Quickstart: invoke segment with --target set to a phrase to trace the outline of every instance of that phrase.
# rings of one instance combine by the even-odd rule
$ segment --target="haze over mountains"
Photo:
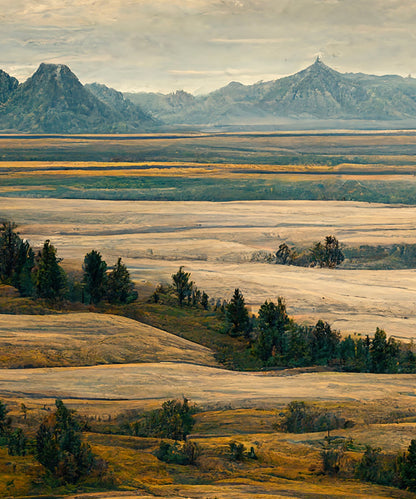
[[[409,77],[405,78],[393,75],[377,76],[358,73],[340,73],[327,66],[318,58],[311,66],[293,75],[276,80],[249,85],[233,82],[222,88],[203,96],[194,96],[181,90],[170,94],[150,93],[122,93],[97,83],[83,85],[66,65],[41,64],[37,71],[26,82],[19,84],[16,79],[0,70],[0,130],[47,133],[113,133],[155,130],[161,126],[190,125],[249,125],[278,123],[285,119],[296,120],[301,124],[305,121],[334,121],[359,120],[363,122],[383,122],[408,123],[416,119],[416,79]]]

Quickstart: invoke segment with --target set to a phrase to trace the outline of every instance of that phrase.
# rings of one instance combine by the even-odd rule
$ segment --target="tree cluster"
[[[387,486],[393,486],[411,491],[416,493],[416,440],[412,439],[406,453],[388,454],[383,452],[381,448],[367,445],[361,459],[355,467],[354,474],[355,478],[361,480]],[[330,467],[327,462],[327,468],[331,475],[340,471],[339,464],[335,469]],[[340,455],[339,450],[328,448],[324,453],[328,455],[331,451],[334,454]],[[322,452],[324,468],[325,473],[325,457]]]
[[[328,435],[331,430],[341,428],[348,428],[352,426],[352,422],[345,419],[334,413],[324,410],[315,407],[302,401],[292,401],[287,406],[282,419],[277,426],[279,430],[290,433],[303,433],[328,431]]]
[[[193,415],[195,411],[195,406],[190,406],[188,401],[185,397],[183,401],[175,400],[169,400],[163,403],[161,408],[145,413],[141,419],[130,425],[128,429],[130,433],[136,436],[151,437],[168,438],[174,440],[186,440],[194,425],[194,420]]]
[[[172,443],[161,441],[159,448],[156,452],[156,457],[160,460],[169,463],[184,465],[194,465],[201,453],[201,448],[197,443],[189,441],[182,444],[176,441]]]
[[[283,298],[279,298],[277,304],[267,301],[260,307],[255,330],[256,337],[252,342],[253,353],[268,367],[299,367],[315,365],[329,365],[345,371],[358,372],[390,373],[403,372],[416,372],[416,358],[411,345],[407,346],[392,338],[387,339],[385,332],[377,328],[373,338],[368,337],[360,338],[349,336],[344,338],[326,322],[319,320],[315,326],[306,326],[298,324],[288,316]]]
[[[16,224],[12,222],[4,222],[0,228],[0,283],[12,285],[17,288],[22,296],[43,299],[49,302],[57,302],[69,296],[69,278],[60,264],[62,259],[57,257],[57,250],[47,239],[41,249],[35,253],[29,242],[20,238]],[[107,273],[107,265],[98,251],[93,250],[85,256],[83,265],[82,294],[92,304],[96,304],[103,300],[113,303],[128,303],[138,298],[126,266],[119,259],[111,271]]]
[[[103,463],[94,456],[88,444],[82,442],[82,426],[74,413],[65,406],[61,400],[55,400],[56,409],[42,422],[37,431],[34,439],[27,437],[21,428],[13,428],[11,418],[7,416],[7,407],[0,400],[0,437],[6,440],[9,455],[23,456],[27,454],[33,454],[37,461],[42,464],[48,474],[60,483],[69,483],[74,484],[92,472],[98,465],[102,468]]]
[[[315,242],[312,247],[305,251],[298,253],[295,248],[291,248],[285,243],[281,243],[275,254],[274,262],[278,264],[287,265],[293,265],[306,267],[315,266],[329,268],[333,269],[342,263],[345,258],[340,246],[338,239],[332,235],[325,236],[324,242]]]
[[[104,298],[110,303],[119,304],[130,303],[138,297],[126,266],[122,262],[120,257],[111,272],[107,273],[107,264],[102,258],[101,254],[95,250],[93,250],[85,256],[83,266],[83,277],[84,291],[90,304],[99,304]]]
[[[158,286],[152,296],[152,302],[159,303],[163,295],[165,298],[173,295],[177,304],[181,307],[187,306],[188,307],[201,308],[207,311],[210,307],[208,294],[204,291],[199,290],[193,281],[191,281],[191,273],[184,271],[184,267],[182,265],[177,272],[171,276],[172,281],[170,286],[166,288],[161,285]]]

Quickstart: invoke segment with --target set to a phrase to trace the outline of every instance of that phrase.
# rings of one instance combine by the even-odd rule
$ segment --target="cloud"
[[[237,77],[247,83],[297,71],[312,62],[316,53],[321,53],[326,63],[341,71],[357,71],[379,73],[416,73],[416,50],[414,28],[416,21],[416,2],[412,0],[131,0],[12,0],[0,0],[0,67],[11,72],[19,66],[19,77],[29,76],[34,66],[43,61],[54,61],[70,64],[82,81],[100,81],[116,88],[167,90],[178,88],[190,90],[207,86],[207,80],[211,89],[227,84],[230,78]]]
[[[292,39],[286,38],[238,38],[234,39],[220,38],[215,38],[209,41],[214,43],[231,44],[269,44],[284,43],[289,41]]]

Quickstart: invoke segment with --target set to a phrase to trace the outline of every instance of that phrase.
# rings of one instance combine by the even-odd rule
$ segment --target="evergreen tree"
[[[110,303],[129,303],[137,299],[137,293],[134,289],[134,283],[131,281],[129,273],[126,266],[121,262],[121,258],[119,258],[114,268],[108,276],[107,285],[107,298]]]
[[[282,355],[284,347],[284,336],[286,327],[290,321],[288,317],[284,300],[282,297],[278,297],[278,301],[277,305],[271,301],[267,301],[260,307],[258,317],[258,325],[259,333],[255,347],[255,351],[260,358],[265,361],[269,359],[274,354]]]
[[[382,329],[377,328],[373,339],[371,343],[370,351],[371,355],[371,371],[375,373],[382,373],[386,372],[388,359],[387,358],[387,343],[386,334]]]
[[[182,307],[183,302],[186,298],[190,297],[193,287],[193,283],[190,279],[191,274],[183,271],[183,266],[181,266],[176,274],[173,274],[172,277],[173,284],[178,300],[180,306]]]
[[[66,276],[64,271],[59,264],[61,259],[57,258],[55,246],[51,245],[49,240],[46,240],[42,249],[38,256],[37,262],[37,266],[35,270],[35,278],[36,296],[49,300],[58,300],[63,298],[66,287]]]
[[[335,236],[330,235],[325,237],[325,243],[317,242],[310,250],[310,260],[312,264],[317,265],[317,264],[321,267],[334,268],[338,265],[344,261],[344,256],[339,246],[339,242]]]
[[[89,446],[81,442],[81,431],[80,426],[74,417],[71,411],[68,410],[61,400],[56,400],[56,410],[53,415],[46,420],[40,427],[36,436],[36,455],[39,462],[57,478],[68,483],[75,483],[82,477],[88,474],[91,470],[94,464],[94,457]]]
[[[28,242],[21,239],[16,231],[16,224],[12,222],[4,222],[0,228],[0,281],[17,287],[23,296],[28,296],[32,294],[33,290],[33,283],[31,273],[34,263],[34,254]]]
[[[400,476],[405,487],[412,491],[416,491],[416,440],[412,439],[407,452],[404,459],[400,472]]]
[[[18,262],[20,245],[22,241],[15,231],[17,227],[15,222],[3,222],[1,229],[0,230],[0,277],[1,281],[10,284]]]
[[[0,437],[3,436],[7,435],[10,427],[11,422],[9,417],[7,416],[8,410],[6,405],[1,401],[0,402]]]
[[[34,277],[32,272],[35,265],[35,257],[34,253],[32,249],[27,241],[23,241],[20,247],[19,254],[19,261],[13,281],[14,286],[18,288],[19,291],[22,296],[32,296],[34,293]]]
[[[276,263],[286,265],[286,264],[290,265],[293,261],[295,257],[294,251],[290,249],[288,245],[285,243],[281,243],[279,246],[278,250],[276,252]]]
[[[204,310],[208,310],[209,306],[209,298],[206,292],[204,291],[202,292],[201,301],[201,306],[202,306]]]
[[[330,360],[335,358],[336,350],[339,343],[340,336],[338,332],[332,331],[329,324],[319,319],[313,331],[312,353],[314,362],[321,364],[326,364]]]
[[[12,456],[22,456],[26,455],[27,449],[27,438],[23,433],[22,429],[18,428],[11,432],[8,439],[8,454]]]
[[[331,236],[326,236],[325,240],[324,249],[324,257],[325,265],[329,268],[334,268],[338,265],[344,261],[344,256],[339,246],[339,242],[335,236],[329,235]]]
[[[247,308],[246,308],[244,299],[243,295],[237,287],[229,304],[226,305],[225,314],[227,325],[227,331],[230,336],[235,336],[248,335],[249,331],[250,322]]]
[[[102,300],[106,292],[107,274],[106,276],[107,265],[99,252],[92,250],[91,252],[86,254],[84,259],[83,268],[84,271],[83,282],[85,286],[85,290],[88,294],[90,303],[97,304]]]

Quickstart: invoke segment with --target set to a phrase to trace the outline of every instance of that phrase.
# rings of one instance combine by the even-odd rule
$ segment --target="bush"
[[[169,463],[184,465],[190,465],[195,464],[196,460],[201,454],[201,450],[199,446],[194,442],[185,442],[182,446],[178,442],[170,443],[162,441],[160,444],[159,448],[156,452],[156,457],[160,460]]]
[[[173,440],[186,440],[187,435],[190,433],[194,425],[194,419],[192,415],[195,411],[195,406],[191,407],[185,397],[182,402],[175,400],[169,400],[163,403],[161,409],[154,410],[144,415],[143,419],[134,423],[131,427],[131,432],[137,436],[149,436],[163,438],[169,438]]]
[[[302,433],[328,431],[339,428],[351,427],[352,423],[351,421],[347,421],[333,413],[324,410],[320,410],[302,401],[294,401],[289,403],[282,421],[277,426],[277,428],[285,432],[292,433]]]

